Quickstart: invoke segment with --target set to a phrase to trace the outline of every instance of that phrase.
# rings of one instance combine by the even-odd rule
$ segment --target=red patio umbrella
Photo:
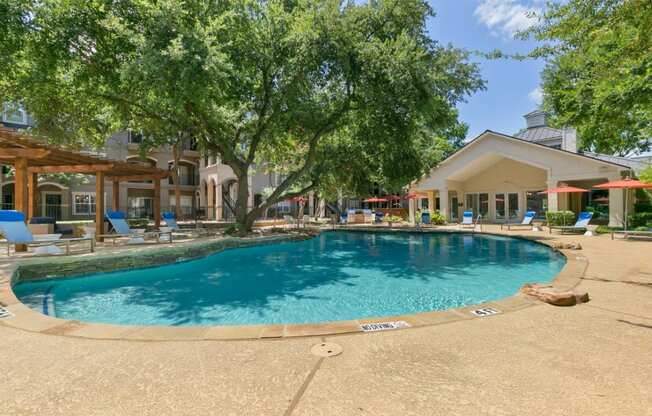
[[[621,180],[612,181],[594,186],[595,188],[600,189],[625,189],[625,200],[623,217],[624,223],[624,230],[627,231],[627,215],[628,193],[629,189],[652,189],[652,184],[646,183],[636,180],[630,178],[626,178]]]
[[[548,189],[544,191],[539,192],[539,194],[548,194],[569,193],[579,193],[588,192],[588,190],[581,188],[569,186],[566,184],[561,184],[561,186],[554,188]],[[562,215],[563,225],[565,225],[565,217]]]
[[[372,197],[364,200],[362,201],[365,202],[371,203],[374,202],[387,202],[388,200],[384,198]]]

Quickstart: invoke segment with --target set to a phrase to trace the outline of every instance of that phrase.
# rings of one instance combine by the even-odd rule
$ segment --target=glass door
[[[520,211],[519,208],[519,204],[518,193],[509,193],[508,196],[508,204],[509,220],[512,221],[518,220]]]
[[[56,220],[62,220],[62,194],[45,193],[44,215],[47,217],[50,217]]]
[[[452,196],[450,202],[450,216],[452,221],[457,221],[458,217],[458,206],[459,202],[457,196]]]
[[[487,193],[480,193],[479,196],[479,214],[483,217],[481,218],[486,219],[488,215],[489,211],[489,194]]]
[[[468,211],[472,211],[474,219],[476,218],[478,214],[485,218],[486,218],[489,212],[489,193],[466,193],[466,202],[465,209]]]
[[[495,204],[496,216],[496,220],[501,222],[505,220],[506,210],[506,195],[503,193],[497,193],[495,196]]]

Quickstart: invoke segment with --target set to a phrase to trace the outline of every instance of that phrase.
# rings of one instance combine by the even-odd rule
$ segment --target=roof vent
[[[547,113],[541,110],[536,110],[529,113],[524,116],[526,123],[527,128],[543,127],[547,126]]]

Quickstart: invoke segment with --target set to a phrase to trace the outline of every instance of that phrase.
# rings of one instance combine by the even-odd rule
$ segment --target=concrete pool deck
[[[561,308],[535,302],[524,307],[500,308],[504,313],[478,319],[453,319],[409,329],[374,333],[294,337],[263,340],[201,340],[151,341],[151,337],[116,340],[88,339],[70,336],[78,324],[58,325],[36,333],[12,327],[7,319],[0,319],[0,343],[4,386],[0,414],[120,415],[124,414],[313,415],[385,414],[390,415],[510,415],[514,414],[583,415],[652,415],[652,313],[649,309],[652,292],[652,243],[641,241],[610,240],[609,236],[590,237],[549,235],[545,232],[517,232],[521,235],[549,241],[580,242],[584,250],[572,252],[586,259],[578,288],[590,292],[591,302],[573,307]],[[322,341],[334,342],[343,348],[342,354],[324,359],[310,354],[311,347]],[[497,226],[485,226],[486,231],[501,233]]]

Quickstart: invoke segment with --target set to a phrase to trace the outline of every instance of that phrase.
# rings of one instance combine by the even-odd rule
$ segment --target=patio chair
[[[587,232],[587,227],[593,215],[593,212],[581,212],[579,215],[577,220],[575,224],[571,226],[549,226],[549,233],[552,233],[553,229],[558,230],[563,234],[566,232]]]
[[[459,225],[463,228],[473,228],[476,226],[473,222],[473,211],[464,211],[463,214],[462,221]]]
[[[647,230],[615,230],[611,232],[611,239],[613,240],[616,235],[622,235],[624,239],[634,238],[635,239],[652,239],[652,228],[648,228]]]
[[[135,230],[130,228],[126,220],[126,215],[120,211],[110,211],[105,214],[105,218],[109,221],[115,233],[96,235],[96,238],[112,239],[114,245],[117,238],[128,238],[127,244],[144,244],[146,237],[156,237],[157,243],[166,242],[173,242],[172,231],[155,231],[147,232],[144,230]]]
[[[290,215],[284,215],[283,218],[285,222],[289,225],[297,225],[298,227],[298,223],[296,219]]]
[[[184,229],[179,226],[176,220],[176,216],[174,212],[163,212],[161,215],[162,220],[165,222],[166,226],[173,234],[183,236],[203,235],[207,235],[211,233],[208,229],[199,227],[193,228]],[[162,226],[159,230],[164,232],[169,231],[162,229]]]
[[[340,220],[340,224],[345,224],[347,223],[348,215],[346,212],[342,212],[344,213],[341,213],[339,218]]]
[[[0,231],[5,238],[3,243],[7,244],[7,255],[10,256],[10,247],[15,244],[37,247],[35,254],[58,254],[62,251],[56,246],[61,245],[65,245],[65,253],[70,255],[70,243],[86,241],[90,242],[90,252],[94,252],[95,245],[95,241],[93,237],[71,238],[61,239],[61,234],[55,234],[33,235],[25,224],[25,218],[22,212],[10,210],[0,210]]]
[[[385,215],[384,214],[383,212],[375,212],[374,222],[377,223],[382,223]]]
[[[525,214],[523,219],[521,223],[513,223],[501,224],[501,230],[505,228],[510,231],[513,228],[517,228],[524,227],[531,230],[534,226],[532,222],[536,214],[534,211],[527,211]]]
[[[422,212],[421,217],[421,224],[424,225],[431,225],[432,223],[430,212]]]

